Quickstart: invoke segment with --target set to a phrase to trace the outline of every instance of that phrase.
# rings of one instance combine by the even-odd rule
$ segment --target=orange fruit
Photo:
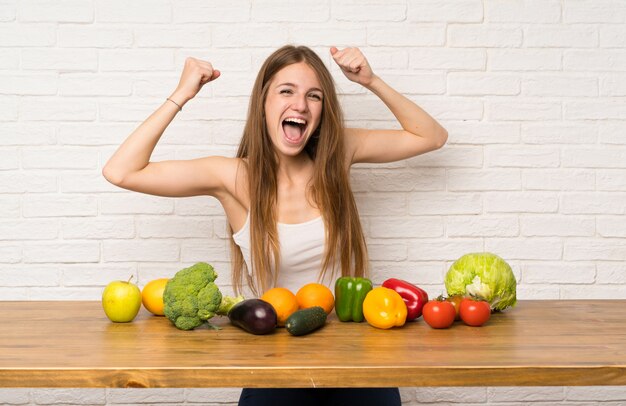
[[[288,288],[277,287],[268,290],[262,295],[261,299],[271,304],[275,310],[277,315],[278,326],[284,326],[287,319],[290,315],[299,309],[296,297]]]
[[[163,293],[166,285],[169,279],[167,278],[163,278],[150,281],[144,287],[142,291],[142,302],[144,307],[150,312],[159,316],[164,316],[164,310]]]
[[[308,308],[316,306],[321,306],[328,315],[334,309],[334,296],[331,290],[325,285],[318,283],[309,283],[300,288],[296,295],[297,302],[300,309]]]

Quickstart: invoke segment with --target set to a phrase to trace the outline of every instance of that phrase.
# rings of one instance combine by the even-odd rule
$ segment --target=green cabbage
[[[516,280],[511,268],[506,261],[493,253],[472,253],[464,255],[452,264],[445,277],[445,286],[449,296],[457,295],[474,296],[489,302],[492,310],[503,310],[516,304]]]

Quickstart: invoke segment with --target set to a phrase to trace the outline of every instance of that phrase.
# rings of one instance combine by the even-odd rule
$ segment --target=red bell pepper
[[[400,294],[407,307],[407,316],[406,320],[409,321],[416,319],[422,315],[422,308],[429,301],[427,292],[420,288],[406,281],[394,278],[390,278],[385,281],[382,286],[393,290]]]

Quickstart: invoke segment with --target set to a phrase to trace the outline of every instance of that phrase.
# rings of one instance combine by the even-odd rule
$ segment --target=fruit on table
[[[345,322],[353,321],[354,322],[361,322],[364,320],[363,309],[363,303],[367,294],[373,289],[372,283],[368,278],[354,277],[342,277],[337,279],[335,286],[335,311],[337,316],[340,321]]]
[[[229,320],[233,325],[253,334],[261,335],[268,334],[274,331],[277,325],[277,315],[272,305],[264,300],[258,299],[247,299],[235,304],[228,313]]]
[[[286,288],[281,287],[277,287],[268,290],[262,295],[261,299],[271,304],[276,312],[278,322],[278,326],[284,326],[288,317],[300,308],[299,307],[295,294]]]
[[[141,292],[143,305],[147,310],[155,315],[160,316],[164,316],[164,310],[163,293],[166,285],[170,278],[159,278],[161,279],[156,279],[149,282],[145,285]]]
[[[319,283],[310,283],[301,287],[296,294],[296,298],[300,309],[303,309],[318,306],[322,307],[328,315],[333,310],[335,301],[332,291],[324,285]]]
[[[431,327],[437,329],[449,328],[455,320],[456,312],[454,305],[450,302],[441,297],[429,301],[423,308],[423,313],[424,321]]]
[[[405,323],[407,315],[407,308],[401,296],[394,290],[382,286],[373,289],[367,294],[363,304],[363,310],[364,316],[368,323],[374,327],[384,329],[403,326]]]
[[[294,336],[299,336],[309,334],[325,325],[327,318],[327,314],[323,308],[318,306],[308,308],[299,310],[294,313],[288,318],[285,326],[287,331]]]
[[[381,286],[389,288],[397,292],[403,299],[407,307],[407,321],[411,321],[416,319],[421,316],[423,307],[428,301],[428,295],[426,291],[406,281],[393,278],[389,278]]]
[[[142,297],[141,292],[137,286],[130,282],[133,276],[131,276],[128,281],[115,281],[108,284],[105,288],[102,295],[102,306],[107,317],[114,322],[130,322],[135,318],[139,311]]]
[[[491,309],[489,303],[482,300],[477,300],[466,296],[461,302],[460,307],[460,318],[467,325],[476,327],[481,326],[489,320],[491,315]]]

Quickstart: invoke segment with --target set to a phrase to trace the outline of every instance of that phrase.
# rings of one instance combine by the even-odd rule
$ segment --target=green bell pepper
[[[355,277],[340,277],[335,284],[335,311],[339,320],[343,322],[350,322],[348,321],[361,322],[364,320],[363,309],[363,302],[368,292],[372,290],[373,286],[371,281],[367,278]]]

